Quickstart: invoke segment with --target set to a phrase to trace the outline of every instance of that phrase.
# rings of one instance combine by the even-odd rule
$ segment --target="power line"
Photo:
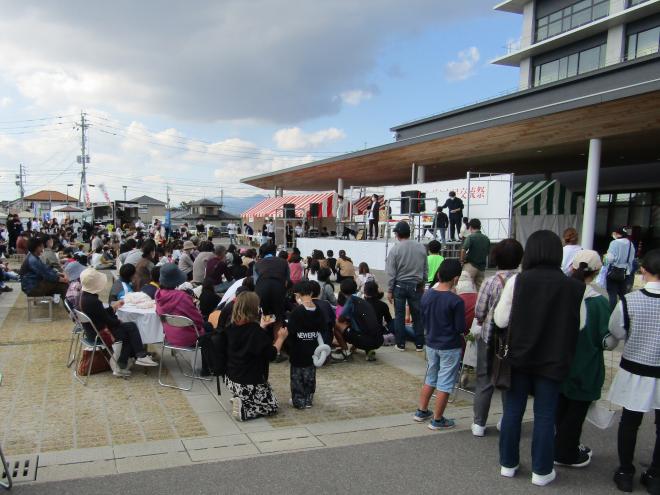
[[[0,121],[0,124],[11,123],[33,122],[40,121],[59,119],[61,119],[65,117],[73,116],[76,114],[66,114],[64,115],[60,115],[43,117],[31,119],[16,120]]]

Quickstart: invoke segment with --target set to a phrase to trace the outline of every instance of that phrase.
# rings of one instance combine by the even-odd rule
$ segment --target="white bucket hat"
[[[105,275],[94,268],[90,267],[83,271],[80,275],[80,279],[83,291],[93,294],[99,294],[105,287],[107,279]]]

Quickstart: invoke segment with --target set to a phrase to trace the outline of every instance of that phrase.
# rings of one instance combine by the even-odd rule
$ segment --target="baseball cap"
[[[579,269],[581,263],[586,263],[589,271],[596,271],[602,269],[602,262],[599,255],[596,251],[590,250],[579,250],[576,254],[572,263],[573,270]]]

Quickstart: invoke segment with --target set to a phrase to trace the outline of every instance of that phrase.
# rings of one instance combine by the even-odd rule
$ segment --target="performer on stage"
[[[378,225],[379,219],[380,204],[377,194],[373,194],[371,198],[370,203],[367,210],[368,214],[369,230],[369,239],[377,239],[379,235]]]

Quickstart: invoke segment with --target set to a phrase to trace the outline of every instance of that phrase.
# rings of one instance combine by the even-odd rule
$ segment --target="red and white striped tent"
[[[242,213],[242,217],[247,219],[271,217],[283,217],[283,204],[295,204],[296,216],[299,217],[302,209],[303,217],[309,217],[310,204],[315,203],[320,203],[319,218],[330,218],[334,215],[333,210],[334,192],[325,192],[321,193],[304,195],[294,195],[270,198],[265,199],[256,205]]]
[[[364,196],[360,198],[353,202],[353,214],[360,215],[365,213],[369,205],[371,199],[371,195],[367,196]],[[378,199],[382,206],[384,198],[385,197],[379,194]]]

